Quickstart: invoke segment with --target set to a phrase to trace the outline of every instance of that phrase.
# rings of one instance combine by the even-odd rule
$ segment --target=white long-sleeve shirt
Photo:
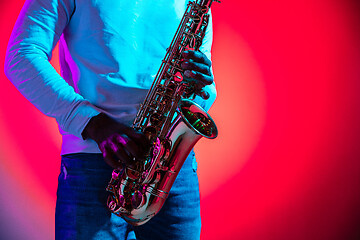
[[[82,152],[95,153],[100,152],[94,140],[82,140],[81,133],[89,120],[101,112],[106,113],[118,121],[131,125],[139,106],[148,91],[159,68],[162,60],[180,22],[188,1],[184,0],[135,0],[129,1],[117,0],[27,0],[18,18],[9,42],[5,64],[5,71],[7,76],[24,96],[42,112],[48,116],[56,118],[61,133],[63,137],[62,154]],[[53,49],[59,40],[61,77],[49,63]],[[196,101],[206,109],[210,108],[216,97],[215,85],[205,87],[210,94],[210,98],[205,101],[197,97]],[[212,41],[212,27],[210,22],[201,50],[210,58],[210,52]]]

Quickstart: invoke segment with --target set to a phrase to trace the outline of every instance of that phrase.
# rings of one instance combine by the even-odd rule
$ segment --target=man
[[[132,228],[123,220],[108,211],[105,205],[107,195],[105,188],[110,178],[112,169],[130,163],[133,156],[141,158],[148,147],[148,143],[143,134],[135,131],[130,127],[139,107],[150,87],[186,7],[187,0],[128,1],[118,0],[27,0],[20,14],[9,42],[5,67],[6,75],[27,99],[46,115],[56,118],[63,139],[61,169],[58,188],[56,211],[56,239],[133,239],[128,233],[134,230],[138,239],[199,239],[201,226],[200,217],[199,194],[194,153],[190,153],[174,184],[167,201],[158,215],[142,226]],[[211,21],[200,52],[188,51],[183,54],[184,61],[181,66],[184,70],[185,80],[194,82],[210,94],[210,98],[206,100],[196,97],[196,101],[207,110],[214,101],[216,93],[211,72],[210,50],[212,39]],[[61,76],[57,74],[49,62],[53,48],[59,40]]]

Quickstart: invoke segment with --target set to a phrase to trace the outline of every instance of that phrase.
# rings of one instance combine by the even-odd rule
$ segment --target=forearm
[[[206,31],[206,33],[201,46],[199,50],[207,56],[207,58],[211,60],[211,51],[213,40],[213,33],[212,18],[211,9],[210,12],[210,16],[208,25]],[[209,99],[205,100],[199,96],[196,96],[194,101],[204,108],[207,112],[208,111],[214,102],[217,96],[217,94],[215,82],[212,83],[212,84],[205,86],[203,90],[207,92],[209,95]],[[213,69],[214,68],[210,67],[211,74],[213,75]]]
[[[80,137],[82,130],[91,117],[98,114],[98,111],[93,108],[93,106],[81,96],[75,92],[73,88],[65,82],[65,81],[54,69],[49,62],[46,55],[35,48],[31,46],[21,46],[20,49],[15,46],[17,53],[7,53],[5,70],[7,76],[17,88],[24,96],[28,100],[43,113],[48,116],[56,118],[57,121],[62,129],[75,135]]]

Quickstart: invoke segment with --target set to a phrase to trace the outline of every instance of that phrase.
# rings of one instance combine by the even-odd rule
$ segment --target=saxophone
[[[159,212],[165,201],[178,173],[191,150],[201,137],[212,139],[217,137],[217,127],[207,112],[189,98],[194,97],[198,89],[192,84],[183,80],[183,71],[180,66],[182,58],[182,52],[189,49],[199,50],[209,21],[209,10],[211,5],[215,0],[195,0],[189,2],[175,35],[168,49],[153,83],[138,112],[132,126],[136,130],[141,131],[150,140],[151,146],[144,159],[136,159],[135,166],[114,170],[110,181],[106,189],[109,193],[107,204],[108,209],[113,213],[121,217],[134,226],[143,225]],[[208,96],[204,91],[201,95],[205,100]]]

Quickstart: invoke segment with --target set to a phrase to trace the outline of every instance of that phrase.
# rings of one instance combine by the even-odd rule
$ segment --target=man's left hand
[[[204,87],[213,83],[214,79],[211,70],[210,71],[211,65],[211,60],[207,58],[205,54],[199,51],[189,50],[183,52],[182,56],[184,61],[181,64],[181,68],[185,71],[183,76],[185,81],[191,82],[195,82],[196,87],[199,91]]]

